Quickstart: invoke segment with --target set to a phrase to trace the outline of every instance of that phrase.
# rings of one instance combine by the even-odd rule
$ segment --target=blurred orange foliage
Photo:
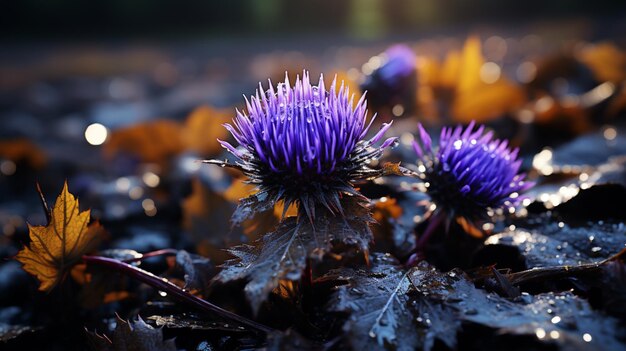
[[[522,106],[526,99],[522,89],[503,76],[499,67],[494,63],[487,64],[482,53],[480,38],[471,35],[466,41],[462,50],[449,52],[442,63],[431,57],[418,57],[418,71],[419,75],[418,100],[419,108],[428,120],[436,120],[450,116],[456,122],[467,123],[472,120],[479,122],[484,122],[497,118]],[[440,111],[435,104],[440,100],[450,106],[449,111]]]
[[[45,164],[47,158],[44,152],[36,145],[28,139],[15,139],[11,140],[4,140],[0,141],[0,158],[8,159],[16,163],[20,162],[24,162],[33,168],[38,169],[42,168]]]
[[[165,167],[171,158],[185,151],[193,151],[200,157],[215,155],[222,151],[217,139],[228,139],[228,131],[221,125],[231,120],[233,113],[230,109],[217,109],[207,106],[200,106],[191,112],[184,123],[166,119],[162,119],[138,124],[125,128],[113,131],[104,146],[103,150],[105,157],[110,159],[119,154],[128,153],[138,157],[142,161],[148,163],[155,163]]]

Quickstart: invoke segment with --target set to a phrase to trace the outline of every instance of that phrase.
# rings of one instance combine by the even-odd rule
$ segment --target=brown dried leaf
[[[111,158],[123,153],[128,153],[140,158],[143,162],[164,164],[172,157],[182,152],[185,148],[185,144],[182,139],[182,127],[175,121],[164,119],[139,124],[126,128],[113,131],[104,146],[103,150],[105,157]]]
[[[497,118],[522,106],[526,99],[522,89],[501,75],[495,82],[485,82],[481,77],[481,70],[486,61],[483,56],[480,39],[476,36],[469,36],[461,52],[453,51],[448,54],[441,66],[431,63],[420,68],[420,72],[425,71],[428,76],[427,83],[422,80],[422,84],[432,84],[432,89],[442,95],[438,99],[449,99],[451,104],[450,113],[455,121],[466,123],[472,120],[479,122],[484,122]],[[429,91],[429,86],[425,85],[423,90]],[[433,99],[427,99],[426,106],[428,108],[428,102]],[[417,99],[423,103],[422,99]]]
[[[207,256],[217,262],[222,262],[229,256],[222,249],[232,244],[233,232],[231,228],[230,218],[236,206],[231,203],[220,194],[204,186],[199,179],[194,178],[192,182],[192,194],[184,200],[182,204],[183,214],[183,226],[190,235],[193,242],[197,244],[198,252],[204,256]]]
[[[229,109],[216,109],[209,106],[202,106],[195,109],[187,118],[181,132],[182,139],[185,144],[187,149],[195,152],[202,156],[206,156],[219,154],[222,149],[217,139],[225,140],[229,136],[228,131],[221,125],[231,121],[234,113]]]
[[[591,69],[595,78],[601,82],[609,81],[617,83],[626,79],[626,54],[611,42],[605,42],[594,45],[587,45],[578,53],[577,58]]]
[[[18,252],[16,259],[22,263],[24,270],[36,276],[40,282],[39,290],[48,291],[54,287],[63,277],[73,265],[79,261],[83,255],[97,248],[104,235],[104,230],[97,221],[89,226],[90,210],[79,212],[79,201],[68,191],[67,183],[65,183],[62,192],[58,197],[50,215],[50,222],[45,226],[29,226],[29,231],[31,243]]]
[[[36,169],[41,168],[46,164],[46,155],[40,148],[27,139],[15,139],[13,140],[6,140],[0,141],[0,159],[8,159],[14,162],[18,162],[23,161],[30,166]]]

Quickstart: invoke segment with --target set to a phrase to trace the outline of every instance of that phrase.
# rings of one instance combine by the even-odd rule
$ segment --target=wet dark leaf
[[[249,196],[240,200],[231,218],[231,221],[234,227],[240,225],[245,221],[252,218],[255,214],[269,211],[273,209],[278,200],[278,195],[266,192],[259,192]]]
[[[349,197],[342,200],[344,216],[336,216],[319,210],[314,225],[308,221],[302,220],[298,221],[298,217],[288,217],[280,224],[274,232],[267,234],[256,242],[256,246],[242,245],[228,251],[239,259],[227,261],[222,272],[216,277],[216,281],[225,282],[242,279],[248,280],[245,290],[246,295],[256,313],[262,303],[270,292],[277,288],[281,280],[299,281],[308,259],[320,259],[326,251],[332,247],[333,242],[339,242],[355,246],[366,251],[372,235],[368,225],[372,220],[366,207],[357,199]]]
[[[375,202],[373,212],[378,225],[372,227],[375,237],[374,248],[375,251],[388,252],[401,259],[408,257],[415,249],[416,241],[416,236],[414,232],[414,227],[423,220],[430,204],[429,198],[423,193],[410,188],[406,189],[409,185],[402,187],[399,183],[407,184],[405,178],[394,177],[383,180],[383,183],[394,188],[399,188],[399,192],[388,195],[393,197],[385,197]]]
[[[268,344],[265,350],[270,351],[304,351],[325,350],[324,346],[317,342],[308,339],[291,329],[284,332],[276,332],[268,335]]]
[[[626,184],[626,172],[622,171],[622,176],[624,177],[622,184],[602,184],[594,186],[580,191],[575,197],[564,203],[558,206],[553,210],[564,220],[579,223],[582,221],[594,221],[605,220],[626,221],[626,212],[620,204],[626,197],[626,188],[623,184]],[[589,204],[594,204],[594,206],[589,206]]]
[[[15,338],[19,337],[24,334],[32,333],[42,328],[37,328],[29,326],[21,325],[11,325],[1,322],[0,323],[0,342],[4,343]]]
[[[328,274],[347,278],[348,284],[338,287],[329,304],[330,310],[347,313],[350,315],[343,328],[345,333],[344,337],[354,350],[382,350],[386,347],[392,347],[401,350],[413,350],[421,346],[421,341],[416,331],[415,317],[408,307],[409,301],[408,293],[412,286],[406,277],[406,273],[392,257],[378,254],[372,260],[372,267],[368,269],[353,269],[345,268]]]
[[[526,335],[537,338],[537,342],[557,343],[564,350],[580,349],[590,347],[616,349],[624,347],[621,337],[626,332],[615,319],[593,310],[587,302],[569,292],[533,295],[523,294],[521,298],[510,300],[477,288],[462,272],[454,270],[443,274],[422,264],[409,273],[408,277],[421,296],[416,301],[439,307],[446,313],[434,315],[435,319],[451,313],[459,325],[473,323],[493,329],[497,335]],[[433,321],[433,314],[429,314],[431,321]]]
[[[601,292],[599,297],[600,303],[604,309],[608,313],[619,318],[623,321],[626,320],[626,264],[618,261],[614,261],[602,266],[603,273],[599,275],[599,279],[592,282],[586,282]]]
[[[168,328],[176,329],[184,328],[182,329],[201,330],[213,330],[223,332],[232,332],[239,333],[248,331],[244,327],[216,321],[208,321],[205,319],[193,316],[185,315],[175,315],[163,316],[155,315],[147,318],[147,319],[155,322],[157,326],[164,326]]]
[[[208,258],[199,255],[191,254],[181,249],[176,255],[176,265],[183,269],[185,284],[184,289],[194,291],[205,292],[209,285],[210,280],[213,276],[215,267]]]
[[[552,158],[550,162],[552,166],[562,170],[563,168],[568,166],[571,168],[577,166],[598,166],[608,162],[610,158],[626,154],[626,139],[624,130],[612,128],[616,136],[610,136],[609,140],[605,135],[610,134],[605,131],[586,134],[556,148],[552,153]]]
[[[544,217],[538,226],[527,229],[519,227],[514,230],[493,235],[486,240],[485,245],[500,245],[517,247],[524,258],[526,268],[568,265],[576,265],[601,261],[622,250],[626,242],[626,231],[623,223],[614,224],[606,223],[589,223],[583,226],[570,226],[562,222],[556,222]]]
[[[350,313],[350,317],[344,326],[347,342],[355,349],[420,349],[429,350],[435,347],[437,341],[443,342],[447,347],[454,349],[458,342],[457,337],[463,330],[463,326],[470,324],[489,329],[500,337],[515,335],[526,336],[536,343],[556,343],[564,350],[600,347],[617,350],[624,347],[622,338],[626,332],[616,319],[592,309],[588,302],[569,292],[532,295],[524,293],[519,297],[511,300],[475,287],[465,274],[459,270],[442,273],[424,261],[407,272],[396,266],[393,260],[382,261],[374,258],[371,270],[356,270],[344,269],[333,274],[339,274],[347,279],[348,285],[339,287],[331,302],[331,310]]]
[[[140,317],[135,321],[126,322],[118,317],[116,327],[110,337],[96,333],[88,332],[94,348],[99,351],[177,351],[174,340],[163,340],[162,329],[156,329],[144,322]]]

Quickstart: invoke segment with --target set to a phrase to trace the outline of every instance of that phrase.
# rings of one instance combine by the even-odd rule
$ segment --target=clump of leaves
[[[456,349],[464,326],[480,326],[493,331],[498,335],[522,335],[535,342],[557,343],[565,349],[576,349],[589,344],[603,343],[606,347],[618,349],[621,344],[620,337],[624,331],[618,320],[593,310],[589,303],[569,292],[559,293],[552,292],[533,296],[526,294],[517,299],[512,300],[476,287],[474,283],[463,271],[455,269],[447,273],[441,272],[424,261],[409,270],[403,269],[392,257],[377,255],[372,260],[372,267],[368,269],[345,268],[329,272],[327,275],[348,283],[338,287],[330,302],[330,309],[350,315],[344,325],[343,341],[354,349],[381,350],[388,349],[411,350],[417,349],[432,350],[439,341],[451,349]]]

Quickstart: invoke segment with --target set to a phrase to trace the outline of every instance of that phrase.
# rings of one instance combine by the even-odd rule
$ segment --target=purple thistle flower
[[[397,44],[390,47],[384,52],[385,62],[378,70],[378,72],[383,82],[390,86],[397,84],[397,81],[411,75],[416,69],[416,56],[412,49],[405,45]]]
[[[492,131],[485,133],[482,124],[476,131],[474,120],[464,129],[460,126],[442,129],[438,148],[434,151],[431,138],[421,124],[419,124],[419,142],[414,142],[413,146],[419,158],[419,174],[427,186],[427,191],[438,208],[450,217],[463,217],[469,220],[478,220],[487,217],[487,209],[495,209],[518,204],[521,198],[519,194],[535,184],[525,180],[525,174],[519,172],[522,161],[517,158],[518,149],[508,149],[508,141],[493,139]]]
[[[275,88],[269,80],[269,89],[265,90],[260,83],[256,95],[246,100],[246,112],[237,111],[233,123],[224,125],[239,145],[238,147],[220,139],[220,144],[238,159],[237,164],[213,160],[207,162],[238,168],[249,178],[249,182],[258,186],[259,193],[240,203],[241,211],[249,213],[259,209],[250,207],[260,202],[271,205],[280,200],[285,201],[285,208],[294,203],[304,210],[310,219],[314,218],[316,205],[322,205],[333,213],[342,213],[339,199],[340,193],[361,196],[353,187],[353,182],[362,179],[370,179],[382,175],[381,171],[369,168],[368,163],[382,155],[384,149],[393,144],[396,138],[388,138],[380,146],[376,146],[392,123],[385,124],[372,138],[364,140],[375,117],[368,121],[365,95],[354,104],[354,97],[342,83],[337,91],[336,78],[327,90],[322,75],[317,85],[310,84],[309,75],[305,70],[302,79],[298,77],[293,88],[287,78]]]
[[[368,97],[370,104],[376,106],[378,110],[384,111],[399,103],[407,108],[411,109],[415,102],[417,83],[416,56],[412,49],[405,45],[397,44],[390,47],[378,56],[376,56],[381,65],[369,73],[365,73],[365,77],[360,87],[362,91],[368,91]]]

